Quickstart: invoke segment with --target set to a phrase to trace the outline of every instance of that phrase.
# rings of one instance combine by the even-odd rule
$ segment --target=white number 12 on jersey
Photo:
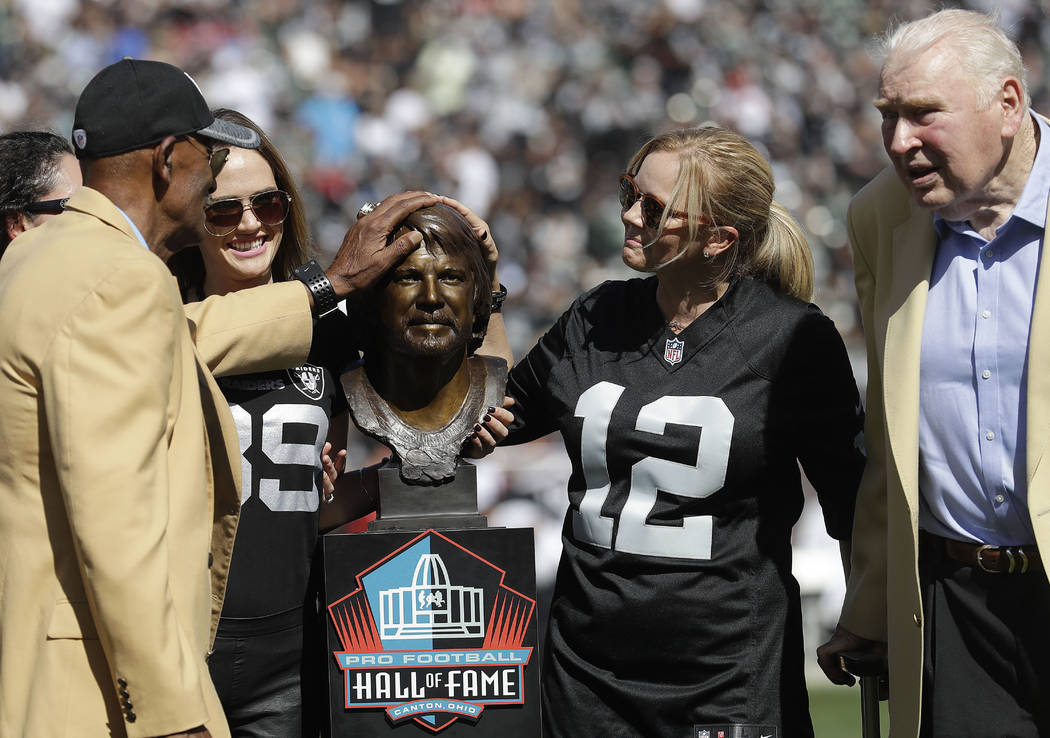
[[[712,516],[684,517],[682,527],[646,524],[646,520],[655,506],[658,490],[695,499],[705,498],[724,486],[735,417],[720,398],[701,396],[664,396],[642,407],[636,422],[635,430],[662,435],[668,423],[699,427],[703,429],[695,464],[689,465],[654,457],[646,457],[632,465],[630,491],[619,516],[619,523],[614,546],[613,533],[614,519],[600,513],[611,489],[606,454],[609,423],[614,408],[626,388],[610,382],[600,382],[583,393],[576,404],[575,416],[583,419],[581,438],[581,460],[587,490],[572,516],[573,534],[579,540],[604,548],[631,553],[676,558],[710,559],[712,542]]]

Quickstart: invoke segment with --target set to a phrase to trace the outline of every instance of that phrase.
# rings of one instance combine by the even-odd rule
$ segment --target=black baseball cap
[[[104,157],[153,146],[168,136],[195,134],[239,147],[251,149],[258,148],[261,142],[257,133],[246,127],[214,118],[199,88],[190,76],[176,66],[158,61],[125,58],[99,71],[83,90],[76,105],[72,135],[76,156],[85,159]]]

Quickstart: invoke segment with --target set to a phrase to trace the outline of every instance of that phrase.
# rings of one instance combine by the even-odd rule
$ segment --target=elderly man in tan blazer
[[[258,145],[254,132],[214,120],[193,80],[175,67],[157,62],[125,60],[106,68],[90,82],[78,102],[73,135],[86,186],[67,203],[68,211],[13,241],[0,267],[0,737],[229,735],[205,662],[222,599],[239,511],[239,452],[232,418],[212,374],[252,372],[295,365],[307,356],[315,313],[374,280],[422,240],[416,232],[386,244],[391,229],[414,209],[438,199],[422,192],[390,198],[352,228],[327,276],[313,261],[301,269],[301,280],[247,290],[184,307],[163,258],[197,240],[205,200],[225,159],[220,144]]]
[[[991,17],[967,11],[946,10],[905,25],[889,35],[876,106],[882,114],[884,143],[893,165],[857,194],[849,212],[849,229],[868,351],[867,466],[858,497],[847,595],[837,632],[818,652],[819,662],[833,682],[852,682],[837,663],[840,651],[888,642],[891,736],[1050,736],[1050,585],[1039,552],[1050,550],[1050,470],[1043,456],[1050,451],[1050,263],[1045,243],[1050,182],[1050,126],[1030,110],[1020,53]]]

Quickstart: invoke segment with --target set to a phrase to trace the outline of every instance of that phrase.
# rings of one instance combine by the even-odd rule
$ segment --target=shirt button
[[[1001,495],[996,495],[994,499],[997,504],[1002,504],[1005,500],[1004,496],[1000,494]]]
[[[990,248],[984,252],[985,259],[992,259],[994,256],[994,249]]]
[[[991,317],[991,312],[988,310],[984,310],[981,315],[983,316],[981,317],[987,319]]]
[[[986,369],[982,371],[982,375],[981,376],[985,379],[989,379],[991,375],[991,371]]]
[[[985,436],[987,440],[991,441],[995,439],[995,433],[990,431],[988,431]]]

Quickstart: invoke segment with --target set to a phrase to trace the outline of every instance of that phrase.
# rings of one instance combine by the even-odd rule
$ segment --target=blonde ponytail
[[[746,138],[728,129],[714,126],[671,131],[653,138],[638,151],[628,165],[627,173],[636,174],[647,156],[656,150],[678,153],[679,173],[668,202],[669,207],[685,210],[688,215],[690,241],[698,241],[704,228],[731,226],[739,233],[735,244],[717,257],[711,283],[724,283],[740,277],[756,277],[787,294],[809,302],[812,296],[814,277],[813,261],[809,246],[798,224],[782,206],[773,201],[774,179],[770,164]]]
[[[780,291],[807,302],[811,301],[814,287],[814,268],[810,247],[797,221],[778,203],[773,201],[770,206],[769,225],[763,241],[755,254],[752,264],[754,275],[778,287]]]

